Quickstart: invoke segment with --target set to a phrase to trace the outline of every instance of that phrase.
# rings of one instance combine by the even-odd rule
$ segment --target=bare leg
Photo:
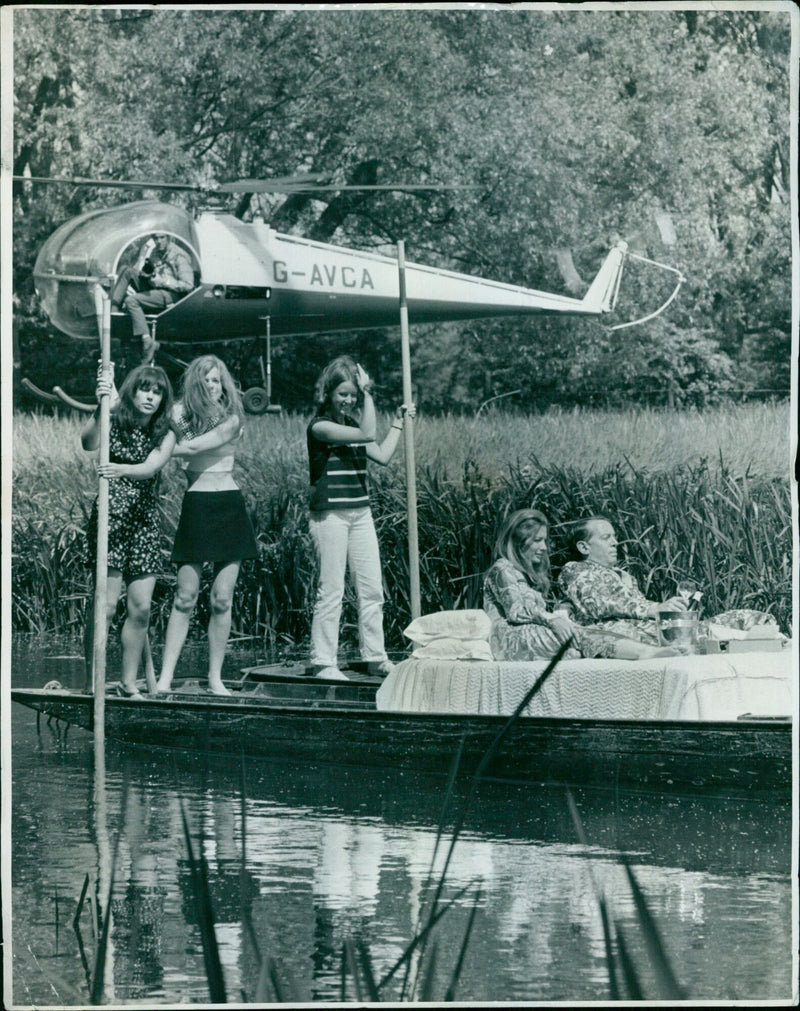
[[[198,563],[188,563],[180,566],[178,570],[176,590],[172,609],[167,627],[162,662],[162,670],[156,687],[160,691],[166,691],[170,689],[175,669],[188,632],[191,617],[198,598],[202,571],[202,565]]]
[[[84,630],[84,652],[86,681],[85,690],[91,693],[94,683],[94,608],[95,596],[94,589],[87,609]],[[122,573],[116,569],[109,569],[107,577],[106,616],[106,632],[107,634],[113,620],[122,587]]]
[[[155,355],[161,346],[149,333],[141,336],[142,348],[142,360],[141,364],[152,364]]]
[[[143,576],[129,581],[127,588],[127,616],[121,632],[122,649],[122,685],[129,691],[135,691],[140,662],[149,624],[151,600],[155,584],[155,576]]]
[[[211,615],[208,627],[209,657],[208,682],[209,689],[216,694],[225,695],[230,694],[221,681],[222,667],[231,626],[231,614],[233,594],[241,564],[239,560],[228,563],[222,563],[215,567],[214,579],[211,590],[210,603]]]

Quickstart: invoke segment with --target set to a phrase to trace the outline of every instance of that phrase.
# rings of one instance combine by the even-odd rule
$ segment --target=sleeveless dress
[[[160,475],[148,479],[138,480],[122,477],[109,481],[108,568],[122,571],[126,581],[136,577],[160,573],[164,567],[156,492]],[[113,463],[138,464],[143,462],[160,443],[147,428],[122,429],[112,415],[110,427],[109,460]],[[98,505],[95,499],[86,533],[87,539],[86,566],[96,567],[97,527]]]

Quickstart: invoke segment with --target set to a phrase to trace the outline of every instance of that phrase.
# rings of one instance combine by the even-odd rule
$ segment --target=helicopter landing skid
[[[87,404],[76,400],[70,396],[59,386],[55,386],[53,390],[57,397],[68,406],[74,409],[87,413],[91,413],[95,411],[97,405]]]

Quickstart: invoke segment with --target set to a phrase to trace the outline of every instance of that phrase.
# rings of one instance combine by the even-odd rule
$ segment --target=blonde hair
[[[534,509],[522,509],[514,512],[507,517],[499,531],[494,547],[493,560],[503,558],[510,562],[517,570],[523,573],[531,584],[542,593],[549,592],[551,580],[549,557],[547,553],[539,563],[532,565],[526,560],[523,549],[526,541],[540,528],[544,528],[546,536],[549,535],[549,522],[542,512]]]
[[[242,420],[243,409],[238,389],[225,363],[215,355],[207,354],[194,359],[189,365],[182,378],[180,399],[184,420],[197,432],[214,426],[226,418],[236,414]],[[214,367],[218,368],[222,389],[222,395],[219,403],[213,400],[205,383],[205,378]]]

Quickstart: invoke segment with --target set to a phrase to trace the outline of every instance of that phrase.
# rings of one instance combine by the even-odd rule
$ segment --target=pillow
[[[493,659],[489,643],[484,639],[465,639],[446,636],[439,636],[431,639],[424,645],[417,646],[411,653],[412,658],[462,660],[482,660],[489,661]]]
[[[480,609],[441,611],[418,617],[409,624],[404,631],[404,635],[417,645],[426,646],[431,640],[442,637],[457,640],[488,640],[491,632],[491,620],[484,610]]]

